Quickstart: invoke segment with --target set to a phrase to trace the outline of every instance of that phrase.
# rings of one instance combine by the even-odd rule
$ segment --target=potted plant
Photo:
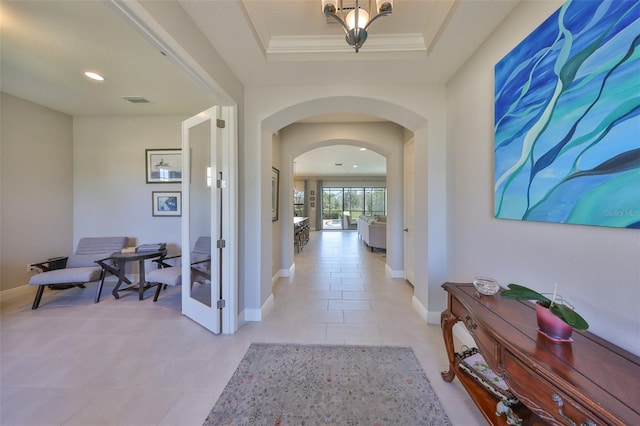
[[[536,301],[536,315],[540,331],[545,335],[553,340],[560,341],[569,341],[573,329],[584,331],[588,329],[589,326],[586,320],[576,312],[572,306],[563,300],[557,293],[557,284],[551,299],[541,293],[526,287],[512,283],[501,294],[502,297],[519,300],[532,300]]]

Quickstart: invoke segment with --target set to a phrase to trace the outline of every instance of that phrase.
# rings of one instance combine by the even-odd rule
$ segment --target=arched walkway
[[[260,164],[261,194],[268,194],[270,190],[268,186],[272,155],[271,148],[274,135],[287,126],[309,116],[340,112],[375,115],[394,123],[409,131],[405,140],[412,134],[416,143],[416,155],[426,167],[420,167],[415,174],[415,216],[423,219],[415,231],[415,257],[422,260],[416,263],[416,275],[414,307],[422,317],[430,322],[437,322],[444,300],[436,300],[435,309],[429,310],[429,299],[431,294],[436,294],[436,299],[440,296],[439,286],[446,275],[446,254],[445,221],[446,191],[444,138],[429,138],[427,118],[395,102],[363,96],[331,96],[302,100],[284,106],[286,96],[279,100],[279,105],[269,104],[270,114],[255,114],[262,117],[259,121],[259,145],[257,154],[249,154]],[[261,198],[261,229],[255,229],[262,235],[258,250],[249,250],[248,257],[255,253],[260,259],[260,287],[261,313],[270,307],[271,287],[271,261],[270,250],[273,246],[270,232],[264,232],[270,222],[270,212],[265,198]],[[397,165],[388,169],[388,183],[402,189],[402,162],[398,160]],[[388,245],[402,247],[402,232],[393,232]],[[387,223],[390,229],[402,230],[402,215],[397,213],[393,222]],[[402,191],[394,191],[398,197],[389,200],[389,205],[402,206]],[[280,179],[291,180],[292,171],[286,167]],[[292,157],[286,149],[282,149],[281,158]],[[248,294],[253,290],[249,285],[247,297],[254,299],[255,295]],[[440,111],[434,105],[433,112],[439,117]],[[441,179],[428,179],[435,173]],[[440,250],[427,250],[436,246]],[[284,236],[281,231],[275,235]],[[325,143],[332,138],[324,138]]]

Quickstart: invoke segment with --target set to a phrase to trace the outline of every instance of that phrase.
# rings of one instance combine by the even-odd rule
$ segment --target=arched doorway
[[[262,91],[247,119],[257,118],[256,127],[248,126],[247,140],[257,139],[255,143],[251,142],[251,151],[247,150],[245,167],[256,166],[258,171],[250,170],[247,174],[248,180],[260,180],[259,190],[262,195],[256,201],[250,193],[245,195],[246,205],[254,207],[259,211],[247,210],[249,220],[247,233],[260,233],[260,244],[255,247],[247,246],[242,254],[245,263],[244,269],[248,275],[244,278],[247,306],[258,320],[270,305],[271,291],[271,239],[269,206],[264,194],[269,194],[269,176],[272,160],[271,146],[275,135],[286,126],[311,115],[341,112],[353,112],[376,115],[399,125],[412,133],[416,142],[416,157],[421,159],[423,167],[418,168],[415,178],[420,190],[416,195],[415,206],[420,225],[416,227],[416,258],[423,259],[417,264],[414,305],[421,315],[430,322],[437,322],[444,302],[439,286],[446,275],[446,181],[445,176],[446,150],[444,144],[444,117],[440,105],[444,95],[439,92],[423,103],[425,115],[434,115],[440,124],[431,131],[425,117],[403,106],[404,102],[358,96],[344,96],[322,97],[319,93],[311,91],[300,98],[300,89],[288,96],[274,89],[273,98]],[[415,98],[415,93],[405,93],[406,99]],[[397,228],[402,229],[402,218],[398,216]],[[259,266],[258,270],[251,270],[252,265]],[[397,237],[401,246],[401,231]],[[427,250],[436,246],[438,250]],[[400,176],[397,182],[403,182]],[[433,308],[429,308],[433,301]]]
[[[347,144],[365,148],[378,154],[387,159],[386,185],[388,201],[386,270],[389,275],[398,278],[403,277],[402,212],[402,171],[403,139],[404,129],[396,124],[389,122],[366,123],[296,123],[279,130],[279,146],[281,171],[282,201],[285,206],[292,205],[293,173],[293,162],[295,158],[307,151],[337,144]],[[286,209],[282,212],[283,222],[279,228],[280,248],[280,259],[284,270],[293,269],[294,261],[293,247],[287,242],[292,240],[293,229],[286,224],[293,222],[293,209]]]

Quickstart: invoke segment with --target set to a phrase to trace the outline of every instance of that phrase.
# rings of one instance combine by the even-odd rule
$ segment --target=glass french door
[[[183,205],[182,228],[182,313],[209,330],[216,334],[222,333],[229,334],[236,331],[237,305],[237,257],[236,242],[237,238],[236,211],[236,187],[235,122],[235,108],[216,106],[185,120],[182,125],[182,153],[183,169],[182,192]]]

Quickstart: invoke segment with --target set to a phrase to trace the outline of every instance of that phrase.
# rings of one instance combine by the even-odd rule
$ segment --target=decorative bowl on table
[[[488,277],[476,277],[473,284],[477,291],[478,295],[495,295],[501,289],[498,283],[495,279]]]

